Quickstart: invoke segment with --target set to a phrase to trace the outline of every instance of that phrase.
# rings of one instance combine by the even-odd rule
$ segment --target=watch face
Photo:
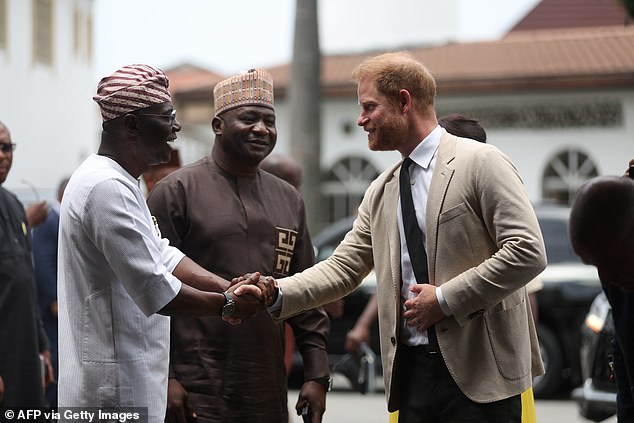
[[[231,316],[233,313],[235,307],[235,303],[232,301],[230,301],[224,305],[222,311],[222,316],[225,317],[231,317]]]

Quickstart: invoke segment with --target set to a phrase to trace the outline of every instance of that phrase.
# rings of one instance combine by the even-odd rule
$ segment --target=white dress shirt
[[[437,152],[442,131],[442,127],[438,126],[408,155],[413,162],[410,166],[409,171],[412,195],[417,221],[422,233],[423,240],[426,244],[425,226],[427,198],[432,177],[436,162]],[[397,217],[401,248],[401,258],[402,280],[401,295],[402,303],[408,299],[416,297],[416,293],[410,291],[411,287],[417,283],[413,270],[404,231],[400,196],[397,206]],[[421,331],[412,326],[407,325],[406,320],[401,317],[401,342],[410,345],[428,344],[427,331]],[[437,286],[436,295],[446,315],[448,308],[444,302],[441,289]],[[403,304],[402,312],[406,311]]]
[[[90,155],[74,173],[67,186],[61,208],[58,267],[59,329],[59,407],[148,407],[150,422],[164,422],[166,406],[169,351],[170,318],[156,313],[176,296],[181,286],[181,282],[170,273],[184,256],[178,249],[169,246],[167,240],[162,239],[149,211],[137,180],[114,161],[104,156]]]

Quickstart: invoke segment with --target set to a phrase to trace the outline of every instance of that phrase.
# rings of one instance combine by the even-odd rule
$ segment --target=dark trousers
[[[399,370],[398,380],[400,393],[399,423],[492,423],[521,423],[521,396],[517,395],[506,399],[490,403],[476,403],[465,396],[453,380],[440,353],[430,353],[425,347],[411,347],[400,345],[398,354]]]

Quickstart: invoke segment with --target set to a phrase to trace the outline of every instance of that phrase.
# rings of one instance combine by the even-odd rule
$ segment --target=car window
[[[338,245],[338,241],[337,243],[325,245],[317,249],[317,254],[316,261],[320,261],[324,260],[330,256],[334,251],[334,250]],[[339,243],[341,240],[340,238]]]
[[[559,219],[541,218],[539,222],[544,239],[547,255],[548,262],[553,263],[574,262],[581,263],[580,259],[574,252],[569,242],[567,221]]]

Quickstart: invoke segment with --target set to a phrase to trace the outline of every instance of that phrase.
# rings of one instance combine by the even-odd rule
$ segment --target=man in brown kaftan
[[[154,188],[148,200],[151,211],[158,221],[163,236],[202,266],[226,279],[256,271],[280,277],[293,274],[311,266],[314,260],[312,243],[307,228],[303,201],[299,192],[286,182],[259,169],[259,164],[272,150],[277,139],[272,83],[268,74],[261,70],[253,70],[220,82],[214,90],[216,112],[212,122],[215,140],[211,155],[184,167],[161,180]],[[231,326],[218,317],[172,318],[171,333],[170,376],[167,420],[176,421],[197,416],[199,422],[288,422],[286,374],[284,364],[284,325],[274,322],[265,310],[239,326]],[[308,404],[313,422],[319,422],[325,409],[325,397],[329,372],[326,349],[329,326],[328,318],[320,308],[289,318],[304,362],[304,383],[296,406],[299,411]]]

